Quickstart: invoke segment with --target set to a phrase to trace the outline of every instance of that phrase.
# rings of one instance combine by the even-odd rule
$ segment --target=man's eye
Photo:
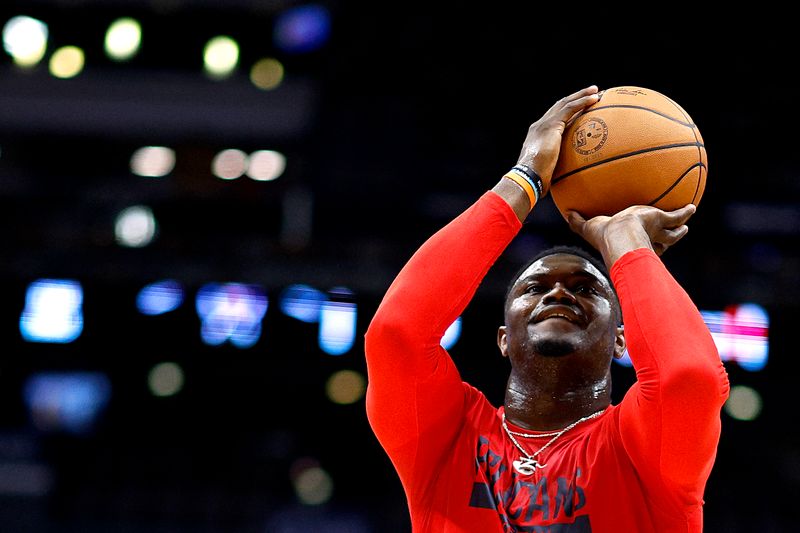
[[[596,294],[597,292],[592,286],[588,285],[580,285],[574,289],[576,293],[585,294]]]
[[[544,291],[546,289],[541,285],[537,284],[533,284],[526,287],[525,293],[540,293]]]

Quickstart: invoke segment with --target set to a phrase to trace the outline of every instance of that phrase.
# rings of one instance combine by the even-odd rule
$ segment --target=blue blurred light
[[[327,296],[322,292],[307,285],[299,284],[288,286],[283,292],[280,301],[280,307],[283,313],[293,318],[309,323],[314,323],[320,321],[320,315],[323,302],[327,301]]]
[[[735,362],[742,368],[749,371],[757,371],[764,368],[768,360],[769,342],[768,338],[769,320],[768,314],[762,306],[750,302],[738,305],[731,306],[723,311],[700,311],[704,321],[709,329],[722,361],[728,361]],[[622,358],[615,361],[624,366],[632,366],[632,362],[626,350]]]
[[[83,326],[83,316],[82,312],[83,292],[80,283],[71,280],[41,279],[30,284],[27,290],[25,307],[22,312],[20,320],[20,330],[23,338],[27,341],[35,342],[68,343],[74,341],[81,334]]]
[[[146,286],[138,293],[136,302],[138,310],[142,313],[148,315],[157,315],[166,313],[177,309],[182,303],[184,299],[184,292],[182,287],[177,281],[171,280],[166,280],[152,283]]]
[[[622,357],[618,359],[614,359],[614,361],[622,366],[628,367],[632,367],[632,362],[628,353],[627,348],[624,352]]]
[[[111,394],[111,383],[105,374],[97,372],[44,372],[34,374],[26,380],[23,390],[24,401],[35,426],[44,431],[64,431],[78,434],[87,432],[91,430],[98,416],[107,405]]]
[[[460,336],[461,332],[461,317],[458,317],[448,328],[445,332],[442,338],[440,343],[444,349],[449,350],[458,340]]]
[[[279,15],[275,22],[273,37],[275,45],[283,51],[291,53],[303,53],[313,51],[323,46],[329,40],[331,29],[331,19],[328,10],[321,5],[309,4],[288,9]]]
[[[217,284],[213,283],[204,286],[197,292],[196,309],[202,322],[201,335],[203,342],[213,346],[223,344],[227,339],[232,344],[240,348],[247,348],[252,346],[259,340],[262,328],[261,322],[268,308],[268,299],[261,289],[255,286],[236,283]]]
[[[318,342],[320,347],[326,354],[338,356],[347,353],[352,347],[356,338],[357,308],[356,304],[348,300],[352,300],[353,294],[349,289],[339,287],[330,290],[330,295],[334,300],[323,302],[321,306],[320,321],[318,335]]]

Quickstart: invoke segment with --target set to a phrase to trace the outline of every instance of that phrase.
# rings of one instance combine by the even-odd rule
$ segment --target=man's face
[[[593,264],[581,257],[570,254],[553,254],[539,259],[523,272],[513,286],[508,296],[505,313],[505,327],[501,328],[498,339],[503,355],[511,356],[512,364],[526,364],[531,356],[560,357],[578,352],[609,362],[611,355],[620,356],[624,347],[621,328],[618,328],[618,309],[614,292],[605,276]]]

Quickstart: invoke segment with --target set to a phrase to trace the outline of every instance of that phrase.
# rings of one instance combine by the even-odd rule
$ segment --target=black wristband
[[[523,175],[533,188],[536,195],[536,200],[540,199],[543,191],[543,182],[540,176],[531,168],[523,164],[519,163],[511,169],[517,171]]]

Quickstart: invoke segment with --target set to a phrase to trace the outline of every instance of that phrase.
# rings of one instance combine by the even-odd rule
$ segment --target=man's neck
[[[505,410],[508,421],[516,425],[527,429],[544,431],[561,429],[581,418],[588,416],[607,407],[610,403],[611,378],[609,374],[602,379],[578,384],[572,383],[557,382],[548,387],[539,380],[522,380],[512,372],[506,391],[505,400]]]

